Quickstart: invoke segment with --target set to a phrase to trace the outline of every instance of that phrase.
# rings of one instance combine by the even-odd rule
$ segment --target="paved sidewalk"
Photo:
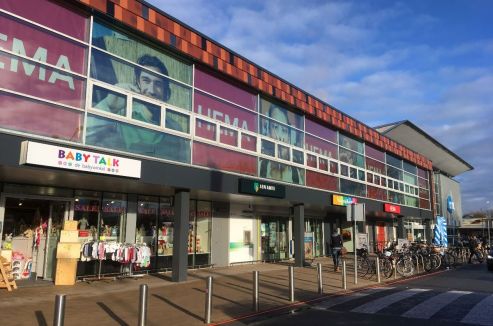
[[[45,286],[22,288],[10,293],[6,291],[0,292],[0,316],[8,320],[2,319],[1,325],[51,325],[53,320],[55,294],[67,294],[65,325],[136,325],[138,316],[139,284],[149,284],[148,325],[202,325],[204,321],[206,277],[214,276],[212,322],[216,323],[233,319],[253,313],[252,308],[252,272],[256,270],[260,272],[259,294],[261,311],[288,305],[288,267],[292,264],[288,262],[275,264],[267,263],[249,264],[230,267],[195,270],[188,271],[188,281],[180,283],[171,283],[171,274],[148,275],[135,279],[125,279],[113,281],[80,282],[73,286]],[[296,302],[322,298],[318,295],[316,263],[322,262],[324,295],[342,292],[342,273],[334,273],[331,258],[319,258],[313,262],[313,267],[295,268],[295,298]],[[376,285],[376,280],[359,279],[355,286],[352,271],[348,268],[347,290]],[[348,266],[351,260],[348,256]]]

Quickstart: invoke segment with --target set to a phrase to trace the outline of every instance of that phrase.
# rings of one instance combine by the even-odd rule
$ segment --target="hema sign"
[[[27,164],[73,170],[83,172],[96,173],[136,178],[141,178],[141,161],[105,154],[91,152],[84,150],[46,144],[28,141],[24,141],[21,146],[21,153],[20,164]]]

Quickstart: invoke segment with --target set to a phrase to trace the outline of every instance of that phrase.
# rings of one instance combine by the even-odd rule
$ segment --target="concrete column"
[[[404,223],[404,217],[398,217],[397,236],[398,240],[399,238],[403,239],[407,239],[407,236]]]
[[[304,204],[299,204],[294,207],[293,228],[294,245],[295,263],[295,267],[303,267],[304,259]]]
[[[187,277],[188,257],[188,240],[189,218],[190,194],[188,191],[178,191],[174,197],[174,210],[175,214],[174,219],[174,230],[172,268],[172,282],[179,282],[186,281]]]
[[[328,257],[331,256],[331,253],[329,252],[327,247],[328,247],[327,243],[330,243],[330,239],[332,232],[331,227],[331,223],[330,223],[326,221],[323,222],[323,226],[324,248],[324,255]]]

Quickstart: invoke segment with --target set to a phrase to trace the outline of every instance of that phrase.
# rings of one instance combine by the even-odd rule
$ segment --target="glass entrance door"
[[[3,218],[2,243],[2,248],[6,250],[12,250],[16,268],[14,277],[19,280],[42,278],[52,280],[56,261],[56,249],[60,233],[64,220],[69,218],[71,207],[71,200],[58,200],[51,198],[34,196],[4,195],[0,200],[3,206],[0,222]]]
[[[48,223],[48,227],[46,233],[46,237],[45,256],[43,276],[45,280],[54,280],[56,258],[56,250],[60,237],[60,231],[62,230],[64,221],[68,219],[70,208],[70,202],[64,201],[50,201],[50,215]]]
[[[261,252],[262,260],[267,261],[273,261],[287,259],[288,257],[288,220],[285,218],[281,218],[263,217],[261,221]]]

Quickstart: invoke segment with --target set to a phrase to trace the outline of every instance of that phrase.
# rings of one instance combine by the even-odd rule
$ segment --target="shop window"
[[[406,172],[404,172],[403,175],[403,181],[410,184],[416,185],[418,184],[417,177],[417,176],[410,174]]]
[[[389,188],[393,189],[393,181],[390,179],[389,178],[387,183]]]
[[[380,185],[380,176],[376,175],[374,175],[374,179],[373,183],[377,185]]]
[[[378,161],[384,162],[385,158],[385,153],[367,144],[365,144],[365,155],[368,157],[370,157]]]
[[[161,123],[161,110],[160,106],[156,105],[140,100],[134,98],[132,102],[132,118],[139,121],[148,123],[159,126]]]
[[[173,245],[174,223],[174,218],[173,197],[161,197],[159,205],[159,215],[157,227],[157,234],[158,238],[157,247],[157,256],[172,256],[173,252]],[[157,266],[159,267],[171,267],[170,261],[166,266]]]
[[[221,126],[220,129],[220,141],[221,143],[236,147],[238,142],[238,132],[235,130],[227,128]]]
[[[127,112],[127,96],[104,88],[94,85],[92,95],[92,108],[111,113],[126,117]],[[101,100],[107,98],[107,101],[103,101]]]
[[[125,194],[120,194],[104,193],[103,197],[100,220],[99,236],[99,240],[106,241],[112,241],[123,242],[125,232],[126,210],[127,204]]]
[[[417,208],[418,206],[418,198],[405,195],[404,198],[404,204],[408,206],[415,207]]]
[[[428,181],[420,177],[419,179],[418,177],[418,184],[420,188],[428,189]]]
[[[193,164],[196,165],[204,166],[218,170],[227,171],[249,175],[257,175],[258,171],[257,166],[258,160],[256,156],[246,153],[232,150],[208,144],[204,144],[196,141],[193,142]]]
[[[123,90],[132,92],[188,110],[191,110],[191,100],[192,92],[191,88],[165,77],[167,74],[162,65],[152,61],[149,64],[141,66],[133,65],[102,52],[95,49],[92,51],[91,64],[91,77],[98,80],[118,87]],[[110,104],[102,103],[97,105],[105,106]],[[108,101],[105,97],[102,101]]]
[[[186,163],[190,163],[190,141],[180,137],[133,125],[114,120],[88,114],[86,134],[86,144],[138,154],[182,162]]]
[[[426,180],[430,179],[428,177],[428,173],[427,171],[420,168],[418,168],[418,176]]]
[[[275,157],[275,143],[272,142],[264,139],[262,139],[261,142],[261,153],[267,155],[274,157]]]
[[[358,170],[358,179],[361,181],[365,181],[365,172],[362,170]]]
[[[340,179],[340,184],[341,192],[347,194],[363,197],[366,197],[366,188],[365,184],[344,179]]]
[[[306,132],[319,137],[322,139],[329,141],[333,143],[337,143],[337,131],[336,131],[311,120],[307,119],[305,119],[305,130]],[[337,151],[337,149],[335,149],[335,154]]]
[[[386,154],[386,163],[392,166],[397,168],[402,169],[402,160],[391,155],[387,153]]]
[[[194,110],[197,114],[208,117],[208,118],[220,121],[230,126],[253,132],[257,132],[258,119],[258,115],[255,113],[242,107],[239,107],[233,104],[196,90],[194,93]]]
[[[319,158],[319,169],[322,170],[327,171],[328,169],[328,160],[327,160],[323,158]]]
[[[338,155],[337,150],[337,145],[313,136],[306,134],[305,137],[305,148],[306,150],[329,158],[337,159]]]
[[[369,173],[367,173],[367,181],[371,183],[373,183],[373,174]]]
[[[383,187],[387,187],[387,179],[385,177],[381,177],[381,184]]]
[[[265,159],[260,159],[259,166],[259,175],[260,177],[302,185],[304,184],[305,176],[305,170],[303,169],[281,163]]]
[[[417,168],[416,166],[409,163],[405,161],[403,161],[403,167],[404,171],[406,171],[414,175],[417,175]]]
[[[277,104],[272,103],[262,98],[260,102],[260,112],[261,114],[274,120],[281,123],[300,130],[304,130],[304,116],[291,111]],[[300,141],[303,142],[302,138]]]
[[[67,140],[73,142],[81,142],[82,138],[83,122],[84,112],[63,108],[58,106],[27,98],[2,92],[0,90],[0,128],[24,132],[44,136],[60,140]]]
[[[343,147],[352,151],[354,151],[360,154],[363,154],[363,143],[357,140],[343,134],[339,133],[339,145],[343,146]]]
[[[345,149],[341,147],[340,149],[339,147],[339,159],[343,162],[363,168],[365,167],[364,164],[364,159],[363,155],[358,154],[352,151]]]
[[[403,172],[400,170],[391,166],[388,166],[387,164],[386,169],[387,170],[386,172],[387,176],[398,180],[402,180],[403,178]]]
[[[333,191],[338,191],[338,178],[330,175],[314,172],[316,171],[306,170],[306,186]]]
[[[260,117],[261,134],[271,138],[278,141],[298,147],[303,147],[304,140],[303,142],[304,137],[303,132],[294,129],[283,123],[278,122],[272,119]],[[281,120],[281,118],[278,119]]]
[[[82,191],[77,191],[74,204],[74,220],[78,220],[78,231],[79,241],[84,242],[82,241],[97,240],[98,238],[98,224],[101,200],[101,196],[98,192],[93,193]]]
[[[371,186],[367,186],[368,196],[370,198],[385,201],[387,200],[387,191],[384,189],[376,187]]]
[[[341,171],[341,175],[345,176],[349,176],[349,170],[348,166],[342,164],[340,165]]]
[[[0,78],[0,87],[9,90],[35,97],[82,109],[84,108],[85,98],[85,79],[38,63],[8,54],[0,52],[0,61],[2,64],[2,78]],[[2,20],[0,15],[0,25]]]
[[[89,19],[78,11],[73,10],[47,0],[32,0],[28,1],[6,0],[0,1],[0,8],[6,10],[23,17],[78,39],[86,42],[88,34]]]
[[[309,154],[307,154],[307,166],[315,168],[317,168],[317,157],[313,155]]]
[[[385,174],[385,164],[381,162],[368,158],[366,158],[366,169],[372,172],[380,174]]]
[[[140,244],[144,244],[148,246],[151,250],[151,255],[154,256],[156,255],[157,235],[157,224],[156,226],[159,210],[159,202],[158,198],[150,197],[146,197],[140,196],[138,200],[137,209],[136,229],[135,234],[135,243]]]
[[[338,174],[338,163],[333,161],[330,161],[330,172],[336,174]]]
[[[257,106],[258,98],[257,94],[245,90],[208,73],[205,72],[200,69],[196,68],[194,72],[195,73],[194,78],[195,87],[215,95],[255,112],[257,111]],[[226,111],[219,110],[216,105],[209,106],[203,101],[197,101],[197,97],[195,97],[195,107],[197,110],[197,106],[203,106],[203,108],[213,108],[214,111],[226,114]],[[256,127],[252,125],[253,129],[247,129],[251,131],[256,131]],[[234,117],[234,115],[230,115],[230,117]],[[196,95],[198,92],[195,92]]]
[[[210,254],[210,237],[212,221],[212,211],[211,202],[201,201],[196,201],[196,219],[195,221],[196,231],[194,235],[195,239],[194,244],[195,245],[194,252],[197,255]],[[195,257],[195,265],[201,265],[208,263],[198,257]]]
[[[200,119],[196,118],[195,129],[195,135],[199,137],[208,139],[214,141],[216,140],[216,124]]]
[[[130,61],[144,66],[148,66],[150,62],[158,61],[160,66],[164,67],[165,72],[162,73],[187,84],[191,85],[192,79],[192,67],[161,51],[159,51],[141,42],[129,35],[120,32],[105,25],[97,21],[93,23],[92,43],[93,45]],[[151,59],[142,59],[146,56]],[[117,73],[116,68],[114,73]]]
[[[352,167],[350,167],[350,176],[351,178],[355,179],[359,178],[357,176],[357,169]]]
[[[241,133],[241,148],[247,150],[256,152],[257,150],[257,138],[254,136],[249,135]]]
[[[390,201],[397,204],[404,204],[404,195],[400,193],[390,191],[388,192],[389,200]]]
[[[304,164],[304,153],[300,151],[296,150],[293,149],[293,162],[296,163],[300,164]]]
[[[287,147],[279,144],[277,145],[278,151],[278,158],[284,160],[290,161],[290,149]]]
[[[189,134],[190,132],[190,118],[188,115],[181,113],[168,109],[166,111],[166,119],[165,117],[166,128],[185,133]]]

